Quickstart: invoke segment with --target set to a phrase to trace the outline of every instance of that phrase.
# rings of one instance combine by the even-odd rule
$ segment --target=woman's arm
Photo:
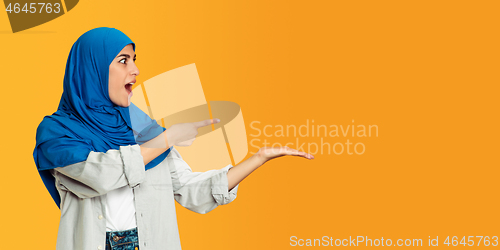
[[[206,126],[220,122],[220,119],[210,119],[202,121],[191,123],[182,123],[173,125],[156,137],[140,146],[141,150],[141,154],[144,161],[144,165],[146,165],[151,161],[163,153],[169,148],[175,145],[182,146],[189,146],[193,142],[195,138],[198,133],[197,129]]]
[[[128,185],[132,188],[144,181],[146,175],[145,168],[140,155],[140,149],[138,145],[130,145],[128,146],[120,146],[119,150],[112,149],[105,152],[90,152],[86,160],[81,162],[62,167],[55,168],[54,175],[56,179],[56,184],[60,189],[71,192],[80,198],[90,198],[106,194],[110,191]]]
[[[203,172],[193,172],[189,165],[183,159],[174,146],[166,159],[172,182],[172,187],[175,200],[184,207],[194,212],[202,214],[208,213],[220,205],[224,205],[233,201],[236,197],[237,191],[237,186],[228,192],[228,186],[227,171],[233,166],[229,163],[225,168],[214,170],[210,170]]]
[[[310,154],[286,147],[263,147],[255,154],[246,160],[230,169],[227,174],[228,182],[228,190],[230,190],[236,186],[240,182],[258,168],[266,162],[272,159],[283,156],[287,155],[298,156],[303,157],[309,159],[314,159],[314,157]]]
[[[133,187],[142,182],[145,178],[145,165],[167,150],[170,146],[182,144],[191,144],[197,134],[197,128],[219,122],[217,119],[198,122],[178,124],[174,125],[153,139],[141,145],[120,146],[119,150],[109,150],[106,152],[90,152],[86,160],[81,162],[62,167],[54,168],[57,172],[55,174],[58,181],[59,188],[69,191],[81,198],[90,198],[105,194],[110,191],[127,185]]]
[[[285,147],[283,148],[263,148],[256,154],[236,166],[229,165],[222,169],[215,170],[211,170],[204,172],[193,172],[189,166],[182,158],[178,151],[174,148],[166,159],[169,167],[175,199],[179,204],[195,212],[203,214],[208,212],[214,209],[218,206],[227,204],[233,201],[236,197],[239,182],[247,176],[254,170],[269,160],[280,156],[289,155],[294,155],[301,156],[312,159],[312,155]]]
[[[173,145],[172,142],[167,140],[166,131],[165,131],[153,139],[141,145],[140,144],[140,149],[141,153],[144,163],[144,165],[146,165],[151,161],[163,153],[169,148],[171,147],[170,144]]]

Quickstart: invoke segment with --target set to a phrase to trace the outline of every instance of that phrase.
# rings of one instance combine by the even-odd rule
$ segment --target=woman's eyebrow
[[[127,58],[127,59],[131,57],[130,56],[129,54],[121,54],[117,56],[117,58],[123,56]],[[136,53],[134,56],[134,59],[136,59]]]

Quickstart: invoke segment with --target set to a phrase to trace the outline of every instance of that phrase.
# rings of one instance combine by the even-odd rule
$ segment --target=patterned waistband
[[[112,247],[113,247],[124,244],[137,243],[138,245],[138,238],[137,228],[121,231],[110,231],[106,232],[106,244],[108,244]]]

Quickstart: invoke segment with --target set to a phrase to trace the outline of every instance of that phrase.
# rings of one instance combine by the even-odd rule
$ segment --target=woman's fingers
[[[314,156],[305,152],[304,152],[294,149],[287,147],[275,147],[269,148],[271,147],[266,147],[262,149],[265,156],[266,155],[268,159],[272,159],[278,157],[287,155],[304,157],[305,158],[310,159],[314,159]]]
[[[314,156],[305,152],[300,151],[295,149],[290,149],[292,148],[285,147],[285,148],[287,155],[301,156],[310,159],[314,159]]]
[[[220,119],[216,118],[214,119],[209,119],[197,122],[195,122],[193,123],[196,128],[198,128],[206,126],[213,124],[219,123],[220,121]]]

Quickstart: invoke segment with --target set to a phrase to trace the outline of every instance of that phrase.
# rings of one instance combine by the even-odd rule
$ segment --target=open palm
[[[290,155],[293,156],[298,156],[303,157],[309,159],[314,159],[314,156],[310,154],[294,149],[293,149],[286,146],[284,147],[263,147],[258,150],[257,155],[265,161],[269,161],[270,160],[278,157]]]

